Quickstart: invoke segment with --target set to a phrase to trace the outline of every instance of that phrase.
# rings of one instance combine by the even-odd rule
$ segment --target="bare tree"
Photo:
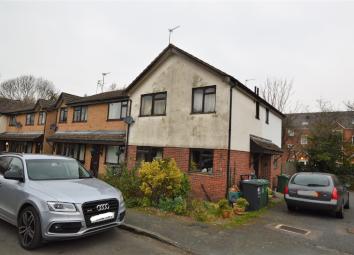
[[[52,100],[56,98],[58,94],[58,92],[55,88],[52,82],[49,81],[42,78],[37,78],[31,75],[25,75],[12,79],[6,80],[0,84],[0,96],[11,99],[18,100],[28,103],[33,103],[39,98],[43,99]]]
[[[344,103],[347,108],[348,111],[354,111],[354,101],[350,102],[352,101],[348,101]]]
[[[267,78],[262,88],[261,89],[261,96],[268,102],[276,108],[281,112],[288,111],[289,109],[290,98],[293,93],[293,82],[285,79],[273,79]]]

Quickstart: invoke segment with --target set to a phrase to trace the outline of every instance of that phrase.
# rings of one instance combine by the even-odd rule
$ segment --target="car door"
[[[5,156],[0,156],[0,216],[1,218],[5,218],[5,209],[4,211],[5,205],[5,199],[6,199],[4,187],[4,183],[5,181],[3,176],[6,170],[7,172],[9,165],[9,164],[11,160],[11,157]]]
[[[1,205],[2,215],[5,220],[13,224],[16,224],[17,215],[17,211],[18,207],[24,196],[23,188],[25,183],[17,180],[6,179],[2,176],[0,188],[1,200]],[[9,158],[4,160],[8,162],[8,167],[4,173],[8,171],[15,171],[20,173],[24,176],[24,166],[21,158],[13,156],[7,156]]]
[[[333,176],[333,178],[334,184],[337,189],[338,194],[341,201],[343,201],[343,205],[345,205],[347,201],[348,197],[347,192],[347,188],[342,183],[336,176]]]

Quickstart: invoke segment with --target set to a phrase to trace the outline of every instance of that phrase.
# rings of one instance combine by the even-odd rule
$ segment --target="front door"
[[[91,158],[90,169],[95,177],[97,177],[98,176],[99,164],[100,155],[101,147],[100,145],[93,145],[92,147],[91,154]]]
[[[41,149],[42,145],[41,143],[36,143],[35,148],[35,153],[41,153]]]

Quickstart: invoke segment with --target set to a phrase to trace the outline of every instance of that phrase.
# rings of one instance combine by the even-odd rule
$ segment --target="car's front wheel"
[[[22,247],[29,250],[34,249],[38,247],[42,244],[42,236],[41,231],[40,220],[38,214],[34,208],[32,207],[26,207],[26,208],[22,210],[19,216],[18,221],[18,235],[20,243]]]

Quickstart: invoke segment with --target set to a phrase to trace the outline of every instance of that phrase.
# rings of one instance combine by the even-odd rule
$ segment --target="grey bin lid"
[[[242,184],[249,184],[257,186],[269,185],[269,181],[265,179],[252,179],[250,180],[244,180],[243,179]]]

